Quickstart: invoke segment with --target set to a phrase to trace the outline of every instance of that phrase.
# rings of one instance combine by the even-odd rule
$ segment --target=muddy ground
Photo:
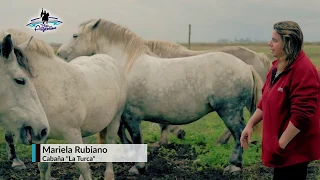
[[[197,171],[193,163],[196,158],[196,154],[194,149],[187,145],[181,145],[171,144],[167,149],[175,149],[178,155],[171,155],[157,149],[152,149],[148,158],[148,168],[146,173],[137,177],[128,176],[128,171],[133,164],[134,163],[115,163],[114,167],[116,178],[120,180],[125,179],[154,180],[159,180],[170,179],[174,180],[187,179],[193,180],[200,179],[198,180],[210,179],[215,180],[238,179],[260,179],[272,179],[272,169],[266,168],[259,164],[249,167],[245,167],[242,174],[232,175],[224,175],[222,169],[205,168],[201,171]],[[37,163],[31,163],[30,159],[21,159],[25,162],[27,169],[18,171],[11,168],[11,164],[8,162],[0,162],[0,179],[9,179],[16,180],[25,179],[30,180],[35,179],[39,179],[39,173]],[[73,163],[54,163],[52,167],[52,177],[60,179],[77,179],[79,175]],[[105,163],[90,163],[93,174],[93,178],[98,180],[103,179],[103,176],[105,168]],[[309,168],[309,172],[308,179],[312,180],[316,180],[316,176],[320,173],[319,169],[314,162]]]

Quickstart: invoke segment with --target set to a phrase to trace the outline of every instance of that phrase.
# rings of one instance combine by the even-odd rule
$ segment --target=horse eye
[[[25,85],[26,81],[22,78],[17,78],[15,79],[14,79],[17,84],[21,85]]]
[[[77,38],[78,36],[79,35],[75,34],[74,33],[73,38]]]

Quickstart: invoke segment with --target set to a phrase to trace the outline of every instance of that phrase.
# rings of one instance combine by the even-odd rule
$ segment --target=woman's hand
[[[245,128],[242,132],[240,140],[241,146],[241,147],[245,149],[248,148],[249,141],[250,143],[251,141],[251,136],[253,131],[253,127],[257,124],[262,120],[263,112],[261,109],[257,108],[255,112],[251,117],[248,122]]]
[[[250,140],[251,142],[251,137],[253,130],[253,128],[249,125],[247,125],[243,131],[241,135],[240,141],[241,143],[241,147],[245,149],[247,149],[249,145]]]

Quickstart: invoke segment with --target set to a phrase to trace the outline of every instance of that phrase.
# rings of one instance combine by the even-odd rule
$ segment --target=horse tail
[[[262,63],[264,64],[265,72],[266,76],[270,70],[272,66],[272,61],[265,53],[259,52],[261,53],[257,53],[257,55]]]
[[[249,66],[252,73],[253,81],[253,89],[252,93],[251,102],[249,108],[248,108],[251,114],[252,115],[255,111],[258,104],[260,100],[262,95],[261,90],[262,92],[263,82],[260,76],[257,72],[252,65],[247,65]]]
[[[252,73],[253,79],[253,91],[250,105],[248,109],[249,109],[251,116],[255,111],[256,109],[258,104],[262,97],[262,89],[263,85],[264,85],[262,80],[260,76],[257,72],[252,65],[248,65],[250,68]],[[262,124],[260,121],[255,127],[253,132],[255,133],[253,134],[258,134],[259,137],[261,137],[262,133]]]

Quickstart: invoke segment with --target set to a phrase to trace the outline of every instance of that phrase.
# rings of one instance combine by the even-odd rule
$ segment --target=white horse
[[[233,55],[237,57],[246,63],[252,65],[258,73],[263,81],[264,82],[267,74],[271,68],[272,62],[264,53],[258,53],[251,50],[245,47],[239,46],[225,46],[213,49],[201,51],[192,51],[181,45],[167,41],[157,40],[146,40],[144,42],[154,54],[162,58],[173,58],[194,56],[211,52],[224,52]],[[161,130],[161,136],[159,141],[153,144],[156,146],[166,145],[168,142],[168,137],[169,131],[174,132],[178,138],[183,139],[186,133],[181,126],[177,125],[170,125],[160,124]],[[228,129],[218,138],[217,142],[223,144],[227,143],[227,142],[231,136],[231,132]],[[260,136],[262,135],[262,122],[255,126],[254,132]],[[122,142],[128,141],[125,132],[124,134],[125,129],[120,128],[119,132]]]
[[[36,88],[31,80],[30,68],[26,65],[27,60],[19,47],[14,46],[11,35],[6,35],[0,44],[0,79],[1,83],[0,90],[0,124],[13,134],[11,135],[17,137],[18,141],[26,145],[42,143],[45,141],[50,131],[48,120],[42,105],[39,99]]]
[[[125,71],[128,82],[128,98],[126,108],[122,117],[123,123],[127,125],[130,134],[134,144],[138,144],[143,143],[140,131],[140,126],[141,120],[151,121],[156,123],[181,125],[186,124],[196,121],[208,113],[216,111],[232,133],[235,140],[235,146],[230,159],[230,165],[224,170],[232,172],[241,170],[243,150],[240,145],[240,137],[245,124],[241,119],[242,113],[245,106],[253,113],[261,97],[261,91],[263,84],[261,78],[251,65],[248,65],[241,60],[234,56],[223,52],[219,52],[209,53],[191,57],[170,59],[155,57],[144,43],[143,39],[139,37],[129,30],[111,22],[99,19],[83,22],[79,27],[78,33],[74,34],[70,42],[63,44],[59,49],[57,54],[68,62],[77,57],[85,55],[90,55],[98,53],[106,53],[118,60]],[[129,171],[130,174],[138,174],[145,170],[145,163],[136,163]]]
[[[122,70],[110,56],[104,54],[96,55],[89,57],[80,57],[69,63],[55,55],[51,46],[45,42],[39,39],[33,38],[23,51],[28,61],[22,65],[32,66],[34,78],[31,79],[34,84],[47,116],[50,127],[50,133],[47,139],[56,139],[65,140],[70,144],[82,144],[82,137],[86,137],[102,131],[106,135],[107,143],[116,144],[115,139],[119,126],[121,115],[125,107],[127,92],[127,84]],[[24,45],[24,42],[30,38],[29,34],[13,29],[7,31],[12,34],[15,43]],[[90,169],[88,163],[75,163],[81,174],[80,178],[92,180]],[[44,162],[39,164],[40,174],[41,179],[50,179],[50,167],[51,163]],[[114,179],[113,165],[108,161],[105,173],[105,179]]]

